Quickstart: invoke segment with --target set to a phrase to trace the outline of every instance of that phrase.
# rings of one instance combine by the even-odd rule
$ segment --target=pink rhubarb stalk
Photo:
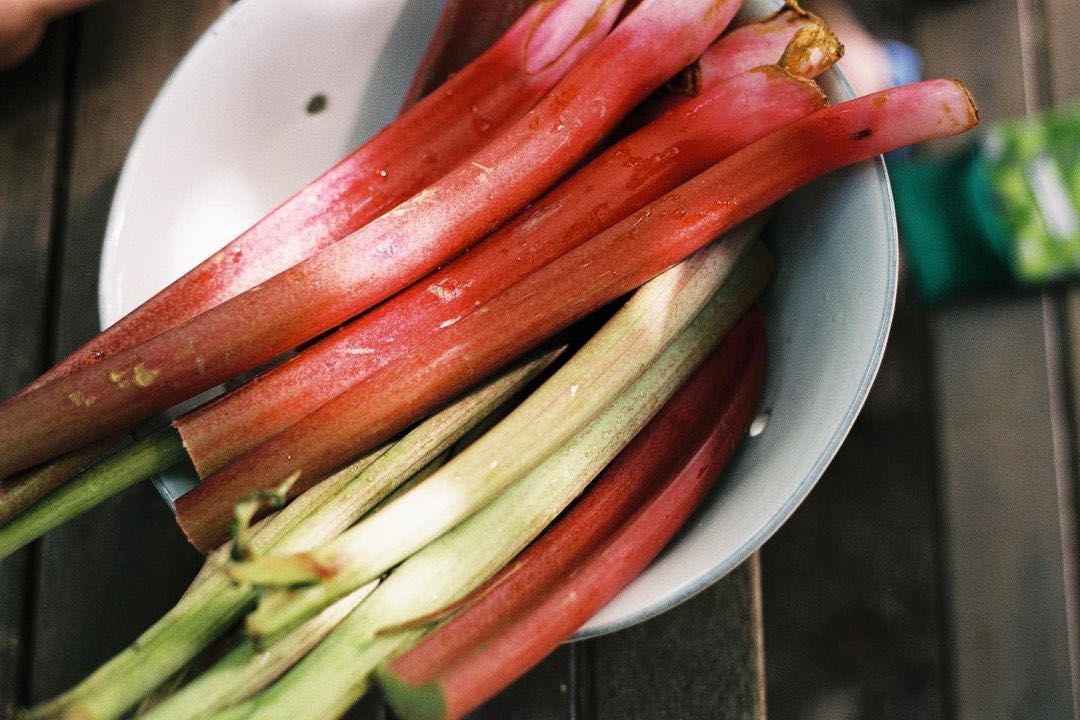
[[[653,120],[672,108],[735,75],[751,68],[778,63],[787,71],[799,77],[814,78],[842,57],[842,46],[825,23],[792,2],[782,10],[766,19],[748,24],[726,33],[695,62],[634,112],[626,124],[635,128]]]
[[[724,404],[735,400],[726,398],[746,361],[749,336],[758,341],[761,330],[760,310],[754,310],[744,318],[677,393],[590,486],[587,492],[565,515],[507,567],[459,605],[462,610],[447,623],[389,666],[387,675],[413,686],[424,685],[508,624],[548,588],[569,575],[594,550],[621,527],[667,477],[674,475],[703,443],[723,415]],[[744,424],[731,424],[727,429],[733,445],[741,437]],[[748,394],[739,397],[747,406],[742,412],[748,415],[756,398]]]
[[[757,141],[522,280],[429,339],[407,357],[381,369],[204,481],[177,503],[178,519],[194,545],[208,550],[223,538],[233,503],[254,489],[271,486],[299,470],[302,482],[313,482],[441,405],[508,361],[598,308],[632,290],[804,184],[828,172],[902,146],[965,131],[977,123],[977,113],[968,93],[959,83],[940,79],[897,88],[821,110]]]
[[[284,270],[360,228],[434,181],[525,113],[585,54],[607,34],[619,9],[608,0],[541,0],[534,2],[493,46],[452,77],[436,92],[410,109],[370,140],[213,255],[42,375],[29,389],[88,366],[184,322]],[[496,40],[496,33],[485,33],[484,39]]]
[[[402,102],[402,112],[410,108],[493,43],[515,19],[523,13],[529,4],[528,0],[446,0],[437,26]]]
[[[727,33],[704,53],[683,75],[690,81],[687,89],[696,95],[699,87],[706,87],[717,78],[727,77],[730,73],[729,66],[733,64],[755,66],[773,61],[787,50],[793,38],[802,35],[806,40],[799,44],[808,45],[813,37],[819,38],[813,44],[834,56],[821,67],[812,62],[802,66],[785,66],[789,71],[804,77],[814,77],[835,62],[836,55],[842,54],[842,47],[822,20],[792,2],[770,18],[744,25]]]
[[[147,418],[186,398],[270,360],[380,302],[471,245],[541,193],[579,162],[634,105],[701,53],[726,25],[738,6],[737,0],[645,0],[521,119],[448,174],[390,212],[297,265],[177,327],[105,359],[89,370],[77,371],[0,406],[0,476],[7,475]]]
[[[403,358],[418,346],[506,288],[747,144],[827,104],[816,84],[766,66],[717,83],[702,94],[609,149],[533,205],[525,213],[451,263],[304,352],[209,405],[174,422],[198,471],[204,478],[298,420],[380,368]]]
[[[440,91],[413,108],[435,83],[413,84],[403,116],[212,256],[52,368],[21,392],[26,392],[163,332],[257,284],[356,230],[432,182],[528,110],[589,50],[607,33],[617,13],[605,0],[541,0],[530,7],[522,0],[500,4],[498,10],[471,6],[494,5],[486,0],[448,1],[435,40],[421,63],[417,77],[447,79]],[[105,442],[73,452],[65,458],[0,482],[0,525],[51,491],[68,481],[113,445]],[[453,51],[439,43],[453,37]],[[451,32],[466,21],[466,32]]]
[[[739,359],[741,376],[731,383],[718,409],[708,414],[709,426],[705,435],[687,443],[693,449],[670,468],[654,470],[662,475],[657,491],[622,526],[584,561],[570,563],[564,574],[546,580],[547,545],[557,545],[561,537],[551,541],[545,536],[513,563],[520,573],[546,579],[532,584],[528,578],[492,586],[477,602],[379,673],[380,681],[395,712],[405,720],[425,720],[461,718],[525,673],[563,642],[648,566],[699,504],[733,454],[752,417],[763,386],[765,359],[765,337],[759,313],[750,318],[749,354]],[[547,534],[582,533],[580,526],[564,531],[561,521]],[[480,617],[482,607],[498,616]],[[575,509],[565,521],[575,521]]]

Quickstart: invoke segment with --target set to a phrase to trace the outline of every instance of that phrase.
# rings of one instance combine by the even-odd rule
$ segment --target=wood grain
[[[570,646],[564,645],[492,700],[469,716],[470,720],[503,720],[510,717],[516,720],[572,720],[574,704],[573,657],[574,649]]]
[[[806,502],[763,549],[763,586],[769,711],[776,718],[914,718],[940,720],[947,717],[947,682],[940,586],[934,441],[931,423],[932,394],[928,376],[925,313],[918,308],[911,293],[902,289],[882,368],[860,416],[838,454]]]
[[[946,547],[950,630],[958,718],[1013,717],[1070,717],[1074,714],[1069,638],[1073,632],[1067,612],[1071,588],[1066,589],[1064,548],[1075,543],[1061,523],[1062,513],[1074,511],[1060,506],[1059,483],[1067,473],[1053,435],[1060,430],[1064,389],[1054,367],[1060,340],[1050,316],[1056,314],[1052,298],[1029,297],[966,304],[936,312],[931,325],[941,469],[943,539]],[[928,10],[920,17],[917,35],[930,76],[947,72],[970,82],[984,121],[1019,116],[1036,108],[1047,96],[1042,39],[1046,37],[1042,5],[1026,0],[992,0],[937,12]]]
[[[64,62],[66,55],[67,27],[54,26],[35,55],[21,66],[0,73],[0,267],[0,392],[0,397],[9,397],[43,370],[49,289],[48,280],[58,148],[64,101]],[[21,695],[28,679],[24,661],[30,639],[25,636],[32,593],[33,547],[0,562],[0,718],[15,718],[15,708],[26,700]]]
[[[598,720],[662,720],[676,717],[682,720],[758,720],[764,718],[764,662],[761,632],[760,562],[756,555],[708,590],[656,618],[617,633],[588,642],[592,668],[590,715]]]
[[[1046,35],[1047,50],[1050,79],[1051,100],[1055,105],[1062,107],[1080,102],[1080,4],[1074,0],[1044,0],[1044,13],[1047,30]]]
[[[83,15],[75,41],[78,48],[72,83],[70,172],[65,179],[68,202],[62,213],[62,233],[54,249],[58,310],[51,340],[56,356],[67,353],[97,330],[97,267],[107,211],[117,176],[140,119],[169,72],[199,34],[226,4],[220,0],[179,3],[129,1],[103,3]],[[39,701],[71,685],[130,641],[177,598],[197,567],[195,554],[186,545],[166,507],[150,486],[141,486],[47,536],[41,543],[33,624],[34,645],[30,667],[30,700]]]

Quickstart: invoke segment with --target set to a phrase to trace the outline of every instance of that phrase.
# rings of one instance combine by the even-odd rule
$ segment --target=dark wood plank
[[[1047,27],[1047,58],[1050,80],[1050,99],[1055,107],[1075,107],[1080,100],[1080,4],[1073,0],[1044,0],[1045,15]],[[1080,290],[1073,288],[1064,292],[1062,316],[1067,349],[1062,358],[1071,392],[1071,403],[1066,410],[1071,412],[1072,426],[1068,436],[1072,438],[1071,457],[1078,457],[1076,429],[1080,423]],[[1070,625],[1076,634],[1080,623],[1080,549],[1074,543],[1066,548],[1066,587],[1072,591],[1068,606],[1071,614]],[[1073,689],[1074,707],[1080,708],[1080,682],[1077,665],[1080,661],[1080,639],[1075,634],[1072,639],[1071,654],[1073,661]],[[1073,476],[1071,485],[1062,486],[1061,507],[1075,509],[1080,493],[1080,478]],[[1065,532],[1073,537],[1077,536],[1076,517],[1070,513],[1063,516],[1063,525],[1072,521],[1072,527],[1065,528]]]
[[[199,34],[227,3],[220,0],[178,3],[143,1],[108,2],[89,11],[81,19],[71,112],[71,159],[58,269],[58,314],[52,340],[56,355],[64,355],[97,330],[97,267],[106,215],[118,172],[142,115],[169,72]],[[64,689],[129,642],[177,598],[197,567],[198,558],[184,541],[164,504],[150,486],[139,487],[51,534],[42,541],[37,581],[30,696],[36,702]]]
[[[48,277],[58,142],[63,108],[63,75],[67,41],[67,27],[54,26],[33,58],[16,68],[0,73],[0,259],[0,350],[4,359],[0,367],[0,397],[6,398],[35,377],[43,369],[47,315]],[[25,637],[33,549],[28,549],[0,562],[0,718],[15,718],[15,707],[25,700],[20,696],[26,681],[24,660],[30,638]]]
[[[591,665],[589,709],[582,715],[603,720],[660,720],[677,717],[681,720],[754,720],[765,717],[764,698],[764,664],[761,631],[760,565],[757,554],[711,588],[665,614],[631,628],[586,643]]]
[[[1071,0],[1043,0],[1042,7],[1044,12],[1049,101],[1055,108],[1076,107],[1080,99],[1080,3]],[[1070,654],[1072,661],[1073,705],[1075,711],[1080,712],[1080,548],[1077,543],[1078,531],[1074,512],[1080,492],[1080,478],[1074,473],[1059,473],[1059,507],[1066,510],[1061,516],[1063,537],[1074,539],[1064,544],[1064,571],[1070,640]],[[1080,452],[1075,439],[1080,418],[1080,291],[1074,287],[1064,292],[1059,308],[1061,331],[1066,348],[1055,358],[1061,366],[1060,374],[1071,390],[1071,402],[1062,408],[1062,415],[1069,415],[1060,432],[1059,464],[1073,471],[1077,466],[1073,460]]]
[[[1031,299],[949,309],[934,319],[933,334],[937,348],[935,368],[940,414],[944,538],[946,544],[957,707],[961,718],[1012,717],[1067,717],[1073,712],[1063,570],[1062,541],[1048,407],[1048,386],[1043,348],[1042,301]],[[985,352],[992,348],[1009,349],[1004,352]]]
[[[945,661],[941,640],[942,614],[937,566],[939,561],[932,429],[929,422],[932,402],[928,378],[925,318],[908,292],[902,292],[883,364],[864,409],[841,450],[808,499],[763,550],[763,588],[769,712],[776,718],[919,718],[925,720],[946,718]]]
[[[1073,587],[1066,587],[1066,549],[1075,546],[1075,532],[1061,522],[1076,510],[1062,505],[1061,491],[1070,474],[1064,442],[1064,385],[1060,374],[1056,303],[1049,297],[1026,297],[947,308],[935,313],[931,324],[941,470],[942,524],[946,550],[952,666],[958,717],[1072,717],[1074,712],[1070,642],[1076,631],[1068,610]],[[930,75],[946,73],[971,83],[985,120],[1018,116],[1034,110],[1048,100],[1042,5],[1026,0],[992,0],[943,10],[927,8],[918,21],[918,39]]]
[[[947,717],[948,700],[939,561],[933,427],[930,422],[933,398],[928,376],[926,318],[902,279],[896,314],[883,363],[867,403],[842,448],[810,496],[762,551],[768,713],[776,718],[902,718],[939,719]],[[905,39],[917,3],[907,0],[849,0],[844,3],[875,38]],[[837,3],[823,2],[809,4],[828,20]]]
[[[519,720],[570,720],[573,716],[572,692],[574,688],[572,677],[573,663],[573,647],[564,645],[527,674],[468,717],[472,720],[502,720],[508,718]]]
[[[1046,37],[1050,82],[1051,100],[1055,105],[1064,106],[1080,101],[1080,29],[1080,4],[1072,0],[1044,0],[1043,4],[1047,30]]]

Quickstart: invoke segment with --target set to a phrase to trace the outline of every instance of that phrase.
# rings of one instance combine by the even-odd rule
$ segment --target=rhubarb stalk
[[[52,529],[83,513],[103,500],[124,490],[175,465],[186,457],[182,444],[174,431],[166,427],[136,441],[132,445],[100,462],[79,475],[76,480],[62,486],[0,528],[0,560]]]
[[[390,448],[379,453],[360,473],[343,471],[325,481],[274,516],[268,518],[253,537],[254,549],[260,552],[298,552],[323,544],[347,528],[382,498],[449,447],[487,415],[520,390],[559,354],[556,350],[505,372],[418,426]],[[109,720],[119,717],[191,660],[228,627],[256,597],[251,588],[233,585],[221,571],[204,574],[171,610],[127,648],[70,691],[30,711],[30,718],[78,717],[87,720]],[[220,567],[228,551],[208,561]]]
[[[577,62],[603,39],[615,21],[622,3],[609,0],[540,0],[530,5],[499,39],[490,31],[484,36],[496,41],[491,47],[447,79],[437,91],[418,101],[377,135],[275,209],[219,251],[53,367],[27,389],[82,369],[176,326],[284,270],[365,225],[433,182],[532,108]],[[422,68],[430,65],[435,58],[425,58]]]
[[[533,273],[421,344],[407,357],[367,377],[209,479],[177,502],[178,519],[195,546],[204,548],[220,541],[228,516],[220,511],[248,491],[251,476],[278,482],[300,469],[306,477],[317,478],[335,470],[343,453],[376,444],[497,368],[501,363],[647,281],[715,238],[804,184],[829,171],[903,145],[965,131],[977,122],[975,107],[963,86],[951,81],[929,81],[861,98],[816,112],[764,137]],[[317,440],[322,454],[301,466],[292,461]]]
[[[423,685],[483,643],[554,584],[571,575],[584,558],[609,537],[643,504],[665,477],[675,474],[720,423],[724,408],[736,400],[728,395],[746,360],[748,335],[755,344],[763,334],[760,310],[750,312],[641,433],[637,435],[567,514],[495,577],[462,602],[463,609],[447,623],[389,666],[388,674],[410,685]],[[734,445],[743,434],[743,423],[726,424],[729,442]],[[740,416],[749,416],[756,399],[746,393],[737,398],[742,405]]]
[[[799,77],[814,78],[842,57],[843,48],[826,24],[819,18],[806,11],[790,0],[784,8],[771,16],[729,31],[713,44],[701,57],[668,83],[664,91],[656,94],[634,112],[628,121],[635,127],[653,120],[690,97],[695,97],[716,84],[748,69],[775,63],[781,58],[780,67]]]
[[[736,381],[705,438],[697,440],[694,452],[669,473],[659,489],[637,512],[585,561],[575,565],[553,585],[546,583],[514,586],[498,586],[383,671],[379,679],[394,710],[404,720],[452,720],[466,715],[545,657],[610,600],[648,565],[690,515],[726,464],[749,423],[762,387],[765,362],[764,334],[760,315],[752,320],[751,355],[739,359],[743,377]],[[516,562],[523,574],[550,561],[542,552],[550,541],[545,536]],[[461,651],[452,656],[440,652],[447,643]],[[483,610],[499,609],[498,617],[481,617]],[[563,533],[561,525],[548,532]]]
[[[0,526],[4,525],[20,515],[42,498],[71,479],[100,459],[102,455],[119,442],[121,438],[107,438],[85,447],[74,450],[56,459],[0,481]]]
[[[525,0],[502,0],[495,2],[488,0],[446,0],[435,30],[402,101],[402,112],[409,109],[484,50],[522,13],[529,3]]]
[[[773,66],[764,66],[712,84],[699,96],[610,148],[535,203],[529,209],[455,261],[296,356],[222,398],[175,421],[193,463],[204,478],[312,412],[332,398],[383,367],[414,352],[418,344],[443,331],[480,303],[487,302],[506,288],[747,144],[827,104],[816,84],[793,76]],[[292,454],[297,467],[303,469],[306,457],[325,454],[317,442],[300,455]],[[305,471],[305,480],[317,479]]]
[[[458,600],[504,565],[551,522],[653,417],[730,329],[739,315],[749,307],[753,297],[740,298],[741,310],[734,309],[731,291],[721,291],[722,299],[714,300],[631,385],[566,443],[487,506],[397,566],[364,603],[280,681],[237,711],[228,712],[224,717],[298,720],[335,718],[356,701],[375,665],[401,645],[413,642],[420,631],[402,625]],[[553,416],[537,430],[558,432],[559,419]],[[599,356],[587,355],[597,372],[606,371],[606,362]],[[763,262],[765,257],[754,252],[751,257]]]
[[[262,595],[257,609],[247,617],[246,628],[255,637],[275,636],[310,617],[338,597],[378,575],[449,530],[530,471],[589,422],[631,384],[658,358],[691,321],[730,328],[762,289],[768,276],[767,265],[756,255],[731,274],[736,258],[749,239],[744,235],[738,248],[729,243],[714,245],[640,290],[574,357],[500,423],[420,485],[324,547],[294,556],[276,556],[231,565],[230,574],[239,581],[265,585],[316,584]],[[717,293],[717,288],[730,273],[732,277]],[[698,317],[703,305],[710,309]]]
[[[274,681],[302,658],[324,638],[375,589],[377,582],[372,582],[340,600],[269,648],[259,648],[250,640],[244,640],[211,666],[173,693],[139,716],[143,720],[201,720],[217,710],[242,701],[254,695]]]
[[[609,31],[620,4],[596,0],[539,0],[511,25],[512,15],[493,19],[493,11],[483,14],[488,21],[469,30],[468,57],[461,56],[459,46],[451,59],[446,48],[432,46],[417,72],[426,75],[448,76],[447,67],[455,71],[438,92],[413,109],[420,98],[410,91],[410,111],[217,253],[63,360],[22,392],[28,391],[169,329],[266,279],[354,231],[436,179],[526,111],[582,56]],[[0,483],[0,526],[92,464],[115,443],[101,442]],[[444,12],[443,32],[460,20],[475,21],[474,13],[458,14],[458,2],[449,2]],[[522,10],[520,1],[512,9]]]
[[[645,0],[554,87],[532,110],[455,169],[391,211],[293,267],[180,325],[136,346],[110,356],[89,370],[77,371],[0,405],[0,476],[7,475],[146,418],[186,398],[267,361],[366,310],[468,247],[533,199],[579,162],[634,105],[703,51],[726,25],[738,6],[737,0]]]

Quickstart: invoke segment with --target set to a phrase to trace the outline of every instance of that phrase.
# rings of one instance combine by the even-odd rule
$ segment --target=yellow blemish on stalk
[[[224,260],[225,256],[225,251],[220,251],[211,258],[211,262],[216,265],[220,264]]]
[[[140,363],[133,368],[133,380],[135,385],[142,388],[149,387],[155,380],[160,373],[160,369],[151,369]]]
[[[130,387],[131,383],[127,376],[127,371],[117,370],[109,372],[108,376],[110,381],[120,389],[125,389]]]
[[[194,353],[194,338],[188,338],[176,353],[174,358],[179,361],[191,357]]]
[[[90,407],[96,400],[96,396],[86,396],[80,391],[74,391],[67,396],[70,402],[77,407],[81,406],[84,407]]]

